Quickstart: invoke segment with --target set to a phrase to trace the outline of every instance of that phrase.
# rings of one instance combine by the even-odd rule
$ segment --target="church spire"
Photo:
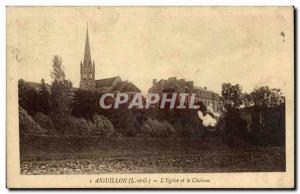
[[[95,77],[95,64],[91,59],[90,47],[89,40],[88,25],[87,27],[86,34],[86,38],[84,54],[84,58],[80,65],[81,69],[81,75],[80,88],[84,90],[93,90],[96,88]]]
[[[90,50],[89,38],[88,29],[88,24],[87,24],[86,39],[85,45],[84,58],[83,64],[86,65],[90,65],[92,64]]]

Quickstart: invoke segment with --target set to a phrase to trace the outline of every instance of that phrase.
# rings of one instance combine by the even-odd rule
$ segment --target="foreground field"
[[[285,155],[284,148],[278,147],[256,147],[247,145],[235,148],[229,147],[224,143],[220,137],[208,137],[200,139],[152,139],[136,138],[114,139],[62,137],[59,138],[33,137],[22,138],[21,145],[21,174],[88,174],[111,173],[177,173],[184,172],[188,173],[197,172],[254,172],[285,171]]]

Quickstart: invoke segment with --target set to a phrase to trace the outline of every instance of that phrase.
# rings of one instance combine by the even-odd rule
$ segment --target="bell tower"
[[[84,54],[84,56],[83,63],[81,60],[80,67],[80,76],[81,74],[80,81],[80,88],[84,90],[94,90],[96,85],[95,82],[95,65],[94,60],[92,63],[90,51],[89,36],[88,31],[88,27],[87,25],[86,38]]]

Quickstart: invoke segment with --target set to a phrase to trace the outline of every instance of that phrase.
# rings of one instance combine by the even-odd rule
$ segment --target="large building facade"
[[[150,93],[156,93],[160,94],[165,93],[188,93],[190,94],[195,93],[196,97],[195,102],[196,100],[196,103],[202,102],[204,105],[212,107],[214,111],[218,112],[221,111],[221,105],[220,98],[219,94],[207,89],[206,87],[203,88],[198,86],[194,86],[194,82],[192,81],[187,81],[184,79],[177,79],[176,77],[172,77],[167,79],[160,79],[162,80],[158,81],[155,79],[153,79],[153,83],[152,87],[147,91]]]
[[[123,81],[119,76],[108,78],[95,80],[95,63],[93,60],[92,62],[90,45],[89,38],[89,34],[88,29],[87,27],[86,36],[85,46],[84,53],[84,58],[82,62],[81,60],[80,67],[80,89],[90,91],[96,91],[101,93],[110,92],[118,92],[135,93],[140,92],[140,89],[138,88],[132,83],[128,81]]]

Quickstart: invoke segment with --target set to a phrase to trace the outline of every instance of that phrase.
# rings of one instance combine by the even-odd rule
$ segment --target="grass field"
[[[108,139],[96,137],[91,137],[87,138],[81,137],[34,137],[30,136],[21,138],[21,174],[88,174],[111,173],[172,173],[215,172],[258,172],[285,171],[285,152],[283,147],[271,147],[265,146],[261,147],[248,145],[239,146],[235,148],[229,147],[224,143],[221,137],[212,137],[189,139],[166,139],[144,138],[116,138]]]

